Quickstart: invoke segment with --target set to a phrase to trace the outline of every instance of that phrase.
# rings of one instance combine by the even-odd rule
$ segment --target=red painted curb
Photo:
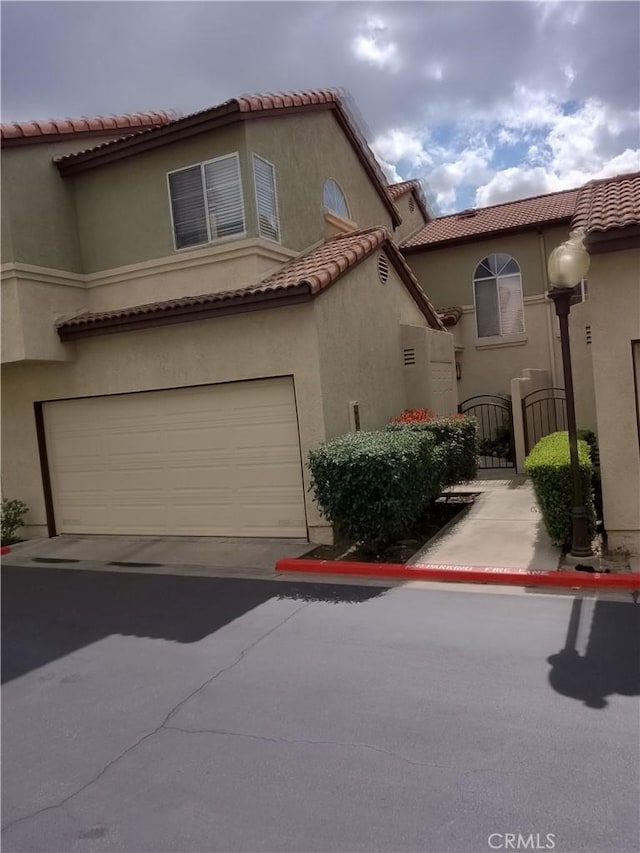
[[[547,586],[577,588],[600,588],[640,590],[640,573],[616,574],[572,572],[483,567],[445,566],[412,567],[402,564],[364,563],[343,561],[315,560],[300,558],[284,558],[277,562],[275,567],[278,572],[297,572],[345,576],[385,578],[389,579],[487,583],[527,586]]]
[[[11,547],[9,546],[2,546],[0,549],[0,556],[3,556],[11,552]]]

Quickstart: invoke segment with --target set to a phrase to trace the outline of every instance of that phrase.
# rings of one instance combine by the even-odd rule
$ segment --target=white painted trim
[[[4,281],[14,279],[18,281],[23,280],[51,285],[76,287],[82,289],[86,287],[86,276],[66,271],[25,264],[13,263],[7,263],[0,266],[0,280]]]
[[[347,233],[358,229],[357,223],[353,222],[352,220],[343,218],[326,208],[324,208],[324,222],[336,228],[343,233]]]
[[[508,336],[497,336],[482,338],[477,338],[474,344],[476,350],[489,349],[504,347],[525,345],[528,341],[528,335],[525,333]]]

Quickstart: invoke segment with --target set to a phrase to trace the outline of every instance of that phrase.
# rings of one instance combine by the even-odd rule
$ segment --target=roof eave
[[[84,338],[153,328],[226,316],[307,303],[311,300],[312,296],[307,282],[284,290],[247,295],[240,298],[231,298],[210,303],[202,303],[183,305],[121,317],[101,318],[81,324],[63,323],[56,329],[61,341],[68,342]]]
[[[474,242],[480,240],[488,239],[507,234],[513,234],[533,230],[538,230],[542,227],[553,227],[562,224],[571,222],[572,214],[564,216],[507,228],[499,228],[464,236],[431,241],[410,246],[401,245],[402,254],[409,254],[417,252]]]
[[[615,251],[622,251],[640,248],[640,224],[630,224],[624,227],[610,228],[605,231],[599,230],[594,230],[588,233],[585,243],[588,251],[590,255],[607,253]]]

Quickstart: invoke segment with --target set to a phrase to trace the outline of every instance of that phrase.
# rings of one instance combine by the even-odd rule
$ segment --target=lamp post
[[[570,459],[573,489],[572,524],[572,540],[571,555],[577,557],[587,557],[592,556],[588,517],[585,509],[578,454],[575,406],[568,321],[574,287],[585,277],[590,265],[590,258],[584,247],[584,229],[576,229],[570,233],[569,240],[563,243],[552,251],[548,261],[548,275],[551,288],[548,294],[554,303],[559,322],[560,330],[570,452]]]

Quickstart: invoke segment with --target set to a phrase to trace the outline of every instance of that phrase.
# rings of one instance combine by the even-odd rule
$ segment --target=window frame
[[[475,265],[472,281],[476,344],[480,346],[487,346],[512,343],[526,341],[526,322],[524,297],[521,268],[515,257],[508,252],[501,252],[495,251],[484,255],[480,259]],[[500,308],[500,302],[499,279],[504,278],[510,278],[517,274],[520,281],[520,297],[522,308],[522,331],[505,334],[503,330],[503,323],[502,312]],[[476,282],[494,281],[496,290],[499,333],[494,335],[479,336],[477,299],[476,294]],[[495,255],[506,255],[518,266],[518,273],[513,273],[478,276],[477,273],[484,261]]]
[[[266,158],[252,151],[252,165],[255,207],[256,212],[257,234],[259,238],[266,239],[279,244],[282,244],[282,231],[279,207],[276,171],[275,164],[270,161]],[[260,215],[258,199],[258,192],[255,167],[255,160],[260,160],[270,166],[272,170],[276,221],[277,229],[277,238],[272,237],[261,234],[260,223]]]
[[[344,221],[352,222],[352,215],[349,202],[345,193],[341,185],[337,179],[333,177],[329,177],[324,180],[322,188],[322,206],[323,212],[332,214],[334,216]],[[326,185],[331,182],[338,188],[344,202],[347,212],[346,217],[342,214],[329,207],[326,206],[324,202],[325,198],[325,191]]]
[[[192,251],[216,243],[241,239],[247,236],[246,209],[242,176],[242,165],[239,153],[236,151],[174,169],[166,172],[166,179],[173,246],[175,252]],[[205,166],[218,161],[235,157],[238,167],[239,183],[242,212],[243,231],[236,234],[226,235],[219,237],[212,237],[211,224],[207,202],[207,192],[205,180]],[[178,247],[176,243],[176,232],[171,191],[170,176],[191,169],[199,166],[201,183],[205,212],[205,218],[208,238],[206,242]]]

